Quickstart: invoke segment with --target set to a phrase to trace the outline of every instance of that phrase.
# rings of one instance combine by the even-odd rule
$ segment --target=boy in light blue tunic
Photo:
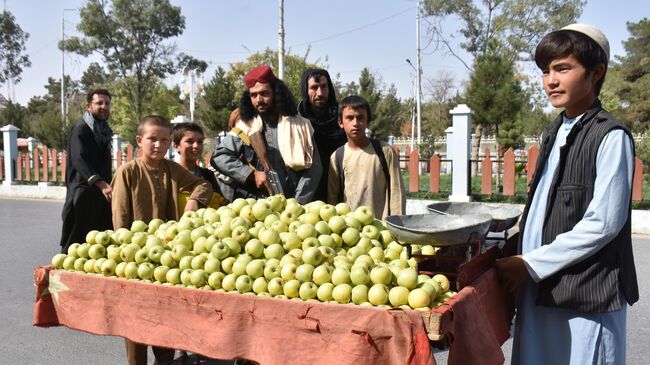
[[[549,34],[538,45],[535,56],[536,63],[543,73],[544,89],[553,107],[565,109],[561,115],[543,131],[538,162],[521,222],[519,255],[499,260],[497,266],[502,282],[512,292],[518,292],[512,364],[625,364],[626,308],[638,300],[639,295],[631,243],[631,189],[634,166],[634,145],[629,130],[602,108],[598,96],[605,78],[609,56],[609,44],[605,35],[595,27],[583,24],[573,24]]]

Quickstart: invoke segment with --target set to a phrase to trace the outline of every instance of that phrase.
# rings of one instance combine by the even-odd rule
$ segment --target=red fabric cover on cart
[[[421,313],[416,311],[407,311],[314,302],[301,302],[149,284],[142,282],[55,270],[50,267],[35,268],[35,283],[37,290],[33,325],[44,327],[61,325],[95,334],[121,336],[137,342],[187,350],[213,358],[227,359],[244,358],[267,364],[303,363],[308,364],[436,364],[430,348]]]

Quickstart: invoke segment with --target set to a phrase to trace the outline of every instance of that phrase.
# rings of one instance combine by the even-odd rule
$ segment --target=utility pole
[[[61,52],[61,80],[60,84],[61,88],[61,93],[60,97],[61,105],[61,115],[62,119],[61,124],[62,132],[65,132],[66,121],[66,117],[65,92],[65,46],[64,48],[65,36],[64,25],[65,23],[64,16],[66,9],[63,9],[62,13],[61,22],[61,45],[62,43]]]
[[[416,68],[416,83],[417,91],[416,104],[417,112],[418,146],[421,142],[421,82],[421,76],[422,72],[421,67],[421,60],[420,37],[420,0],[418,0],[417,4],[416,25],[416,47],[417,51]]]
[[[279,32],[278,30],[279,38],[278,61],[279,64],[278,69],[278,77],[283,80],[284,78],[284,40],[285,36],[284,25],[284,0],[279,0]]]

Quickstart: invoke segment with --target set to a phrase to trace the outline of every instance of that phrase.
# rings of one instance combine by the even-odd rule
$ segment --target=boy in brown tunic
[[[195,211],[201,206],[206,206],[212,196],[212,188],[208,182],[192,173],[173,161],[164,158],[171,142],[172,126],[166,119],[158,116],[147,116],[140,120],[136,141],[142,152],[142,156],[120,167],[116,172],[112,182],[112,215],[114,228],[129,228],[135,220],[149,221],[157,217],[165,221],[178,219],[178,192],[186,192],[190,194],[184,209]],[[147,345],[137,343],[125,338],[128,363],[132,365],[147,364]],[[156,364],[165,364],[173,360],[174,350],[152,346]]]

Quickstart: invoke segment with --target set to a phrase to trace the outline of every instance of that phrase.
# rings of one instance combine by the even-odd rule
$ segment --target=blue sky
[[[416,54],[415,0],[285,0],[285,47],[293,54],[303,55],[309,50],[308,60],[326,63],[332,75],[339,74],[341,82],[357,80],[361,68],[368,67],[378,74],[385,85],[395,84],[399,97],[411,97],[413,70],[404,60],[411,59],[415,64]],[[229,63],[245,60],[249,53],[278,47],[278,0],[209,1],[205,0],[171,0],[176,5],[180,5],[186,20],[186,28],[182,36],[175,39],[178,50],[209,62],[210,67],[206,73],[206,82],[218,65],[228,69]],[[61,36],[61,17],[64,9],[76,9],[84,4],[79,0],[5,0],[6,8],[12,12],[22,29],[31,34],[26,47],[33,66],[24,71],[21,82],[15,85],[11,93],[16,101],[24,105],[32,96],[45,94],[44,85],[49,77],[59,78],[61,71],[61,52],[56,48]],[[609,38],[612,56],[624,54],[622,41],[629,38],[625,22],[638,22],[647,12],[648,7],[644,0],[620,0],[612,7],[610,1],[594,0],[588,2],[579,21],[599,26]],[[458,87],[467,77],[466,69],[458,60],[430,45],[422,51],[423,78],[432,78],[441,71],[452,72]],[[66,53],[65,64],[66,74],[78,80],[92,58]],[[79,16],[77,11],[65,11],[66,36],[75,35]],[[426,21],[421,21],[421,45],[426,45]],[[449,22],[447,26],[451,32],[456,24]],[[0,93],[7,95],[7,88],[3,86]],[[465,55],[465,61],[471,64],[471,58]]]

